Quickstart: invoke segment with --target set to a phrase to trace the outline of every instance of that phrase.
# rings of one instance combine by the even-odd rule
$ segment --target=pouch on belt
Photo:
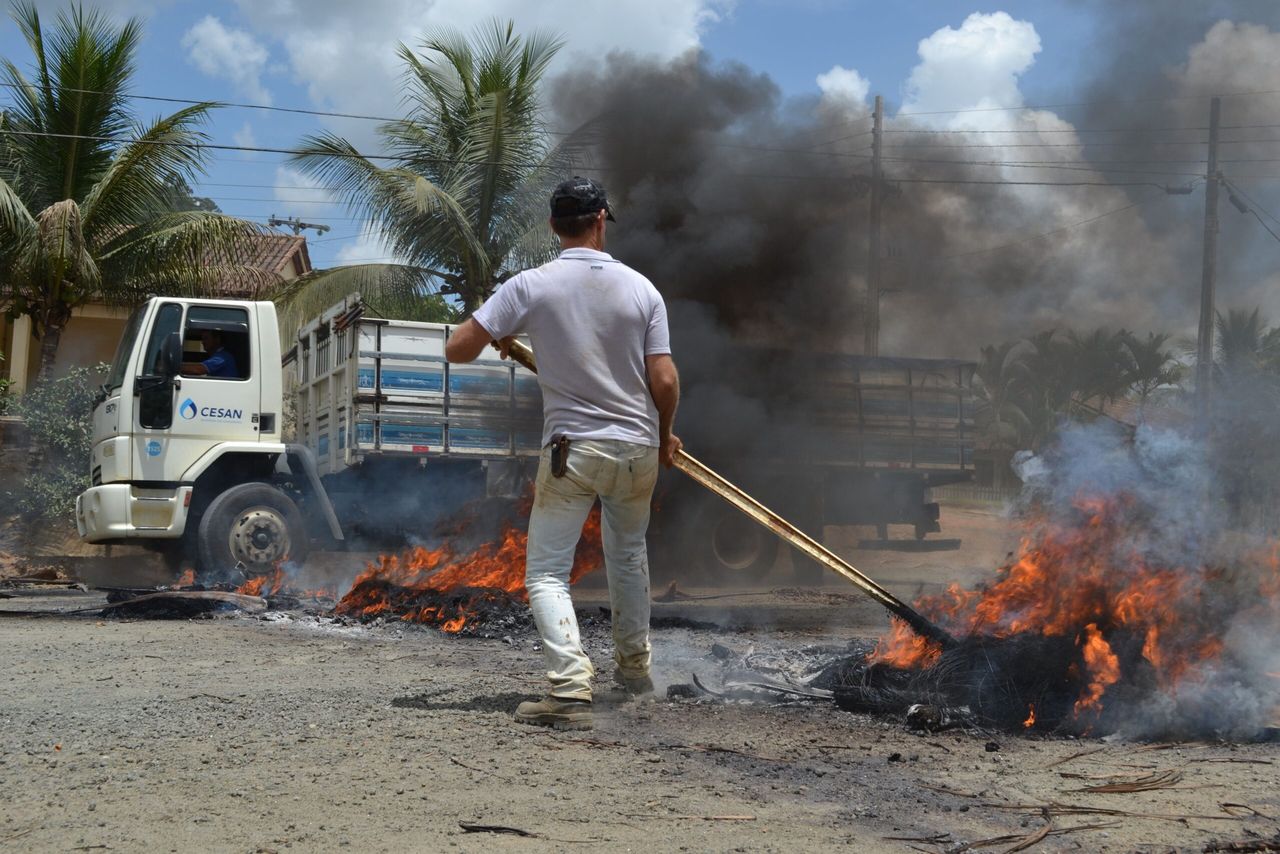
[[[566,436],[560,435],[553,438],[551,444],[551,472],[554,478],[562,478],[566,475],[571,440]]]

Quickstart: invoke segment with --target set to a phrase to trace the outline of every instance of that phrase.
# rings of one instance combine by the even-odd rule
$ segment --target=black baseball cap
[[[609,221],[616,221],[609,206],[606,192],[603,186],[588,178],[575,176],[571,179],[560,183],[551,194],[550,201],[551,216],[556,218],[583,215],[605,210]]]

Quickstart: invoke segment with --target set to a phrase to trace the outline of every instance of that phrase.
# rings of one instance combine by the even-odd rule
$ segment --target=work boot
[[[592,701],[563,698],[548,695],[541,700],[521,702],[513,716],[516,721],[524,724],[551,727],[558,730],[590,730],[593,725]]]
[[[615,669],[613,679],[614,683],[622,688],[629,694],[635,697],[653,694],[654,690],[654,684],[650,675],[646,674],[640,677],[630,678],[625,677],[620,669]]]

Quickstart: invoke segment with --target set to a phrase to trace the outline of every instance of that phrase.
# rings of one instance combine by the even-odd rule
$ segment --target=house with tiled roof
[[[272,282],[292,280],[312,270],[305,235],[261,234],[246,247],[243,255],[232,262],[236,266],[261,270],[271,275],[259,276],[247,272],[228,274],[217,283],[218,296],[229,299],[262,299]],[[61,374],[73,367],[110,362],[130,312],[128,308],[91,303],[76,309],[60,340],[54,374]],[[4,362],[0,369],[8,379],[12,393],[21,393],[35,378],[39,365],[39,341],[33,336],[30,318],[3,320],[3,348]],[[229,259],[210,259],[214,264],[227,264]]]

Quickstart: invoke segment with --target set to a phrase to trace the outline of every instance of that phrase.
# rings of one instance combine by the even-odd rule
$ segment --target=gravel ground
[[[563,733],[514,725],[509,715],[519,700],[540,694],[539,656],[528,633],[504,640],[450,637],[429,629],[396,625],[345,626],[314,617],[267,615],[176,621],[125,621],[86,616],[0,618],[0,786],[7,796],[0,817],[0,849],[17,851],[552,850],[607,844],[617,851],[790,851],[841,846],[874,851],[959,851],[957,843],[1011,837],[986,850],[1007,850],[1047,825],[1039,805],[1054,803],[1121,811],[1122,815],[1053,815],[1033,850],[1200,851],[1210,842],[1280,834],[1280,744],[1144,745],[960,731],[914,735],[898,720],[843,713],[827,703],[774,705],[694,701],[636,702],[602,696],[592,732]],[[827,594],[777,593],[658,607],[658,617],[685,616],[721,624],[721,630],[670,628],[654,632],[659,686],[718,674],[711,645],[781,652],[877,634],[885,623],[874,607],[833,586]],[[996,518],[951,513],[951,527],[970,531],[972,546],[950,554],[848,554],[905,594],[985,570],[1006,542]],[[1180,771],[1175,787],[1123,795],[1073,792],[1107,777]],[[99,593],[12,590],[0,609],[69,608],[101,602]],[[600,666],[608,661],[607,628],[599,621],[587,629],[590,651]],[[505,826],[536,836],[464,831],[462,823]],[[585,589],[585,604],[602,591]]]

